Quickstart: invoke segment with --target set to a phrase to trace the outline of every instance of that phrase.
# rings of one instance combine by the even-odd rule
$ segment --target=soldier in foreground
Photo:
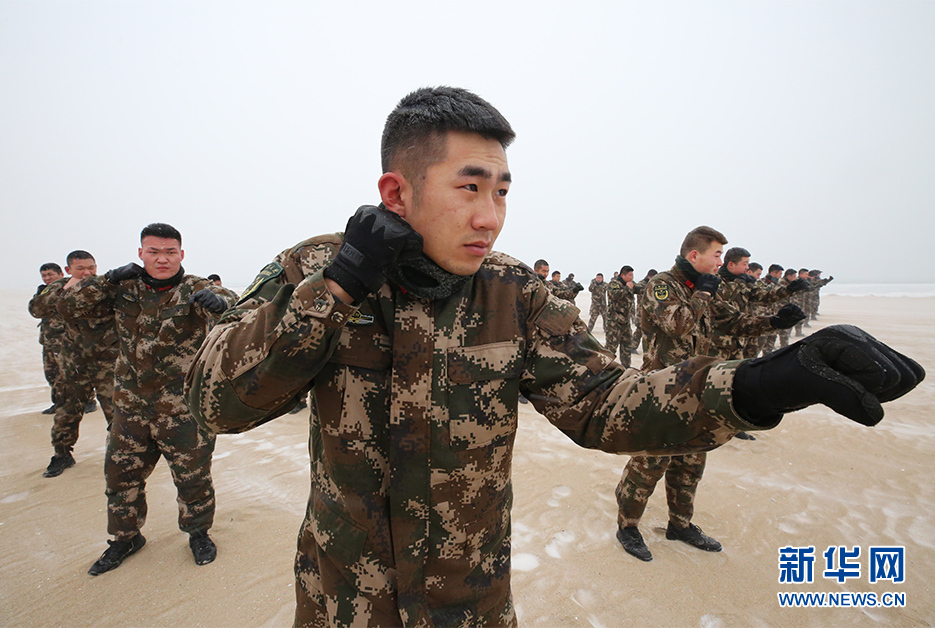
[[[234,300],[230,292],[207,279],[185,274],[181,266],[184,255],[179,232],[168,224],[154,223],[142,229],[139,255],[143,268],[134,263],[108,271],[105,276],[88,278],[64,296],[59,307],[74,317],[104,310],[115,320],[121,346],[116,366],[115,413],[108,438],[105,465],[108,531],[115,538],[87,573],[95,576],[114,569],[147,542],[140,532],[147,515],[145,484],[161,456],[166,458],[178,494],[179,528],[190,535],[189,544],[196,564],[203,565],[214,561],[217,548],[207,534],[214,518],[215,498],[210,469],[216,436],[202,429],[192,417],[182,397],[184,376],[210,325]]]
[[[516,625],[510,589],[511,464],[520,391],[558,428],[579,445],[614,452],[684,453],[715,448],[738,430],[774,428],[784,412],[816,402],[828,403],[861,423],[876,423],[883,415],[879,403],[908,392],[924,375],[918,365],[854,328],[822,331],[773,360],[745,365],[700,357],[648,375],[622,369],[587,331],[576,307],[553,296],[530,267],[491,249],[503,225],[511,178],[504,149],[515,136],[507,120],[487,102],[464,89],[424,88],[405,97],[387,119],[382,144],[381,206],[363,206],[350,218],[344,233],[313,237],[285,251],[263,269],[240,301],[210,333],[186,377],[188,402],[198,421],[218,432],[242,432],[286,413],[302,395],[312,392],[310,424],[311,492],[296,556],[296,626],[397,626]],[[866,393],[798,366],[797,353],[806,351],[834,380],[869,386]]]
[[[43,283],[39,285],[36,293],[27,306],[31,316],[41,319],[39,341],[43,349],[43,365],[45,378],[50,387],[52,404],[49,408],[43,410],[41,414],[54,414],[55,408],[61,404],[63,382],[60,376],[61,372],[60,357],[64,331],[64,321],[55,307],[42,308],[40,296],[47,286],[53,282],[63,278],[64,274],[58,263],[50,262],[40,265],[40,273]]]
[[[90,409],[88,402],[96,395],[108,425],[112,422],[113,408],[114,365],[118,351],[117,338],[114,328],[113,316],[104,310],[96,309],[77,319],[59,307],[64,296],[72,291],[77,283],[96,274],[97,263],[88,251],[77,250],[69,253],[65,270],[72,276],[54,281],[34,298],[33,305],[43,317],[55,308],[62,316],[65,328],[60,356],[61,376],[61,403],[56,406],[51,438],[54,453],[43,476],[49,478],[58,476],[76,463],[71,453],[78,440],[80,421]]]

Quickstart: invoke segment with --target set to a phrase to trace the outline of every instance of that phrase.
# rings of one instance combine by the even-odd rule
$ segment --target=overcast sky
[[[846,283],[934,281],[928,271],[935,221],[935,2],[770,2],[461,2],[133,2],[0,0],[0,203],[8,269],[0,287],[31,287],[39,283],[38,266],[80,248],[95,254],[101,271],[136,260],[139,230],[150,221],[170,222],[182,232],[188,273],[220,273],[228,285],[243,286],[278,252],[309,236],[342,230],[358,205],[378,202],[379,142],[384,118],[403,95],[420,86],[446,84],[470,88],[497,106],[518,132],[508,156],[513,177],[506,225],[496,248],[531,264],[540,257],[583,280],[630,263],[641,277],[648,267],[669,268],[685,233],[699,224],[711,224],[760,262],[821,269]]]

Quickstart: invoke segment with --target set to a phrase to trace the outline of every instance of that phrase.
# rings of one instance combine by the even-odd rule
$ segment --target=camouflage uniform
[[[564,282],[560,281],[550,280],[546,282],[549,286],[551,293],[558,298],[574,304],[576,295],[574,289]]]
[[[791,328],[778,330],[779,347],[781,348],[788,345],[791,337],[792,330]],[[777,303],[779,307],[786,304],[793,304],[801,306],[801,294],[805,291],[800,291]],[[791,282],[786,280],[784,276],[779,282],[780,287],[787,287]],[[801,330],[801,322],[795,326],[795,330]]]
[[[74,291],[75,287],[62,290],[70,278],[66,277],[51,283],[32,300],[36,311],[58,310],[64,321],[64,330],[60,358],[61,404],[56,406],[51,438],[56,456],[63,456],[71,452],[78,440],[80,423],[87,403],[96,394],[107,423],[111,424],[113,413],[113,396],[114,366],[118,349],[113,317],[104,310],[96,309],[79,318],[75,318],[62,306],[63,296]]]
[[[632,341],[632,350],[634,350],[642,344],[644,354],[647,348],[649,340],[644,334],[641,323],[641,317],[642,305],[645,294],[646,287],[649,281],[649,277],[644,279],[634,284],[634,291],[636,298],[636,308],[633,314],[633,325],[634,329]]]
[[[603,281],[599,282],[593,278],[588,289],[591,294],[590,319],[587,327],[588,331],[592,331],[597,320],[598,316],[602,317],[605,327],[607,323],[606,308],[607,310],[606,294],[608,283]]]
[[[186,378],[189,404],[198,420],[218,432],[242,432],[285,413],[311,389],[310,424],[311,492],[296,559],[297,626],[403,625],[408,626],[516,625],[510,588],[510,471],[520,393],[570,438],[582,446],[616,452],[682,453],[713,448],[739,430],[752,427],[733,413],[731,400],[734,366],[701,357],[642,378],[634,371],[625,374],[587,331],[575,307],[554,297],[530,268],[503,254],[491,253],[476,274],[448,297],[428,301],[386,284],[356,307],[337,301],[326,287],[322,271],[339,250],[340,235],[310,239],[285,252],[263,270],[246,295],[210,333]]]
[[[811,288],[797,292],[791,296],[790,303],[797,305],[808,315],[810,304],[810,298]],[[794,328],[797,336],[803,336],[803,326],[810,326],[808,323],[809,319],[807,315],[804,320],[796,324]],[[804,280],[810,283],[809,278]]]
[[[779,332],[778,330],[773,330],[762,334],[756,342],[749,342],[744,353],[744,358],[754,358],[761,353],[765,355],[772,351],[775,347]],[[782,298],[776,300],[771,307],[761,303],[753,303],[752,313],[759,315],[773,314],[772,310],[777,310],[788,302],[789,298],[788,294]],[[757,287],[764,290],[775,290],[784,289],[786,286],[780,286],[779,281],[767,274],[757,282]]]
[[[610,281],[607,290],[607,299],[608,303],[605,329],[606,347],[613,355],[617,356],[619,347],[620,364],[629,367],[631,362],[632,333],[631,322],[634,305],[634,294],[632,289],[618,277]]]
[[[191,533],[209,529],[213,521],[215,502],[211,473],[211,464],[216,436],[198,426],[184,402],[183,390],[185,373],[205,337],[209,324],[220,316],[206,310],[199,304],[189,304],[189,297],[205,287],[233,304],[231,293],[200,277],[185,275],[177,285],[158,290],[151,288],[141,279],[124,280],[116,286],[102,277],[87,278],[61,304],[79,316],[83,312],[106,309],[116,324],[121,346],[115,372],[115,415],[108,439],[105,466],[106,493],[108,504],[108,533],[120,541],[133,537],[145,523],[147,511],[145,483],[161,456],[165,457],[178,493],[179,526],[182,531]]]
[[[722,280],[713,303],[713,320],[711,338],[711,346],[708,354],[726,360],[742,359],[746,344],[757,345],[758,337],[773,330],[769,315],[754,313],[753,303],[768,306],[791,295],[786,287],[781,287],[775,290],[748,284],[741,280],[726,276],[729,271],[718,273]]]
[[[57,309],[54,302],[41,296],[47,286],[42,284],[28,304],[28,311],[35,318],[41,319],[39,341],[43,348],[43,364],[45,377],[51,388],[51,398],[53,405],[57,406],[62,403],[64,382],[61,377],[61,352],[63,343],[65,327],[64,321]]]

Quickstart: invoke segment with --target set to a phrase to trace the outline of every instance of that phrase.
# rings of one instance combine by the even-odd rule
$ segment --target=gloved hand
[[[131,263],[124,266],[110,270],[105,273],[105,278],[111,283],[115,285],[122,281],[139,278],[144,273],[144,269],[136,263]]]
[[[827,282],[830,282],[834,280],[834,278],[833,276],[829,276],[827,279]]]
[[[763,357],[745,362],[736,371],[733,386],[734,407],[740,416],[755,424],[767,425],[775,421],[782,414],[820,403],[856,422],[869,426],[875,425],[885,415],[881,403],[893,400],[907,393],[924,379],[924,369],[912,359],[897,352],[857,327],[848,325],[835,325],[821,330],[802,340]]]
[[[227,302],[222,298],[207,288],[204,288],[190,295],[188,302],[191,304],[198,303],[207,310],[214,313],[220,313],[225,311],[228,307]]]
[[[791,282],[790,282],[787,288],[790,293],[793,293],[809,289],[810,286],[807,280],[803,279],[797,279]]]
[[[745,273],[741,273],[741,274],[736,276],[736,279],[744,283],[749,284],[756,284],[756,279],[752,276]]]
[[[794,304],[788,304],[781,307],[776,314],[770,317],[770,324],[775,329],[790,329],[798,323],[806,318],[806,315],[801,308]]]
[[[708,292],[713,296],[717,291],[721,280],[717,275],[705,273],[700,275],[695,283],[695,291],[701,291]]]
[[[47,286],[47,284],[40,284],[37,289],[36,294],[38,294],[45,290]]]
[[[348,222],[344,234],[344,241],[336,257],[324,271],[324,276],[336,282],[358,303],[381,287],[386,280],[386,272],[400,261],[421,255],[423,239],[404,220],[392,212],[373,206],[361,206]]]

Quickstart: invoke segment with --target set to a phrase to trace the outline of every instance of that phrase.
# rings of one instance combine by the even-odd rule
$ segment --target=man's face
[[[546,280],[548,278],[549,274],[550,267],[547,265],[541,265],[534,270],[542,280]]]
[[[552,280],[557,282],[561,280],[561,277],[560,272],[556,271],[552,273],[551,278]]]
[[[65,269],[68,274],[79,279],[83,279],[90,276],[96,275],[97,267],[95,259],[75,259]]]
[[[697,272],[704,274],[706,273],[711,274],[715,274],[722,264],[721,259],[724,246],[714,240],[704,251],[693,250],[689,254],[688,260]]]
[[[486,139],[477,134],[456,132],[447,134],[447,149],[445,159],[427,168],[421,196],[417,204],[412,198],[403,218],[424,238],[423,250],[426,255],[445,270],[457,275],[470,275],[478,271],[484,259],[490,252],[502,228],[506,212],[506,196],[510,186],[510,176],[505,151],[498,141]]]
[[[735,262],[728,262],[728,270],[731,274],[736,276],[741,274],[746,273],[749,268],[749,257],[742,257],[739,261]]]
[[[769,273],[772,277],[776,279],[780,279],[782,276],[782,272],[784,272],[780,270],[776,270]]]
[[[596,276],[596,282],[599,283],[603,283],[604,277],[603,279],[603,275],[600,274]]]
[[[624,283],[629,283],[633,281],[634,275],[634,271],[630,271],[624,275],[621,275],[620,278]]]
[[[147,273],[153,278],[162,280],[171,278],[179,272],[184,255],[178,240],[171,238],[164,238],[153,236],[147,236],[142,239],[139,256]]]
[[[760,277],[762,273],[762,269],[751,270],[749,268],[746,273],[758,280]]]
[[[39,271],[43,282],[47,285],[58,279],[62,278],[63,275],[52,269]]]
[[[798,274],[798,278],[803,279],[807,279],[808,277],[808,273],[806,272],[801,272]]]

